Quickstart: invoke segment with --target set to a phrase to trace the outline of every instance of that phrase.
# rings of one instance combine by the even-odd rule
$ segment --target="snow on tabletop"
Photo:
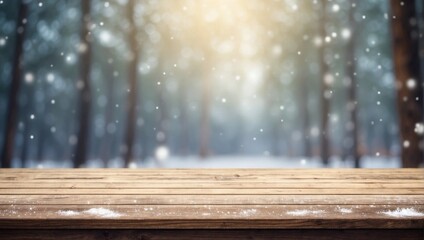
[[[352,212],[354,211],[350,208],[345,208],[338,206],[337,207],[337,211],[343,214],[353,213]]]
[[[79,212],[70,210],[59,210],[57,213],[62,216],[75,216],[80,214]]]
[[[248,217],[252,215],[256,214],[257,210],[255,209],[247,209],[242,211],[241,210],[240,215],[243,216]]]
[[[398,208],[395,210],[391,210],[380,212],[380,213],[393,217],[401,218],[404,217],[424,217],[424,213],[420,212],[413,208]]]
[[[105,208],[92,208],[81,212],[70,210],[60,210],[56,213],[62,216],[76,216],[82,214],[88,214],[96,217],[107,218],[116,218],[122,216],[122,214],[113,211]]]
[[[325,213],[325,211],[323,210],[311,210],[301,209],[303,210],[298,210],[288,211],[287,214],[294,216],[300,216],[315,215],[319,215]]]
[[[99,217],[110,218],[120,217],[121,215],[121,214],[105,208],[92,208],[83,212],[85,213]]]

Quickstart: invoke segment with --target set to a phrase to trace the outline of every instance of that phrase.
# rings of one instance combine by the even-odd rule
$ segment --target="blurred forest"
[[[246,157],[304,164],[312,161],[319,162],[319,166],[334,166],[334,161],[345,162],[344,166],[363,167],[363,161],[395,161],[399,167],[419,167],[424,165],[423,136],[424,3],[420,1],[380,0],[355,1],[343,0],[139,0],[0,0],[0,137],[1,167],[123,167],[166,166],[166,162],[194,159],[200,162],[213,161],[215,157],[228,156],[228,162]]]

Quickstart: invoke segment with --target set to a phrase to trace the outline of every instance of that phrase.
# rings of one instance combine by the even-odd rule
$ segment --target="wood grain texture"
[[[331,195],[331,197],[324,195],[256,195],[252,194],[246,195],[157,195],[97,195],[94,197],[91,195],[2,195],[0,199],[0,205],[61,205],[65,206],[70,205],[132,205],[182,205],[186,204],[199,205],[291,205],[296,204],[300,205],[304,204],[309,205],[317,204],[328,205],[392,205],[396,206],[412,204],[417,205],[424,205],[424,199],[422,195]]]
[[[65,207],[61,205],[38,206],[30,205],[20,205],[6,208],[0,208],[0,223],[2,227],[12,228],[17,225],[22,228],[40,228],[44,226],[51,227],[53,223],[55,228],[82,228],[81,225],[87,228],[174,228],[292,228],[393,228],[424,228],[424,223],[419,216],[404,218],[389,218],[384,212],[395,211],[397,207],[387,206],[373,206],[345,205],[341,206],[323,205],[276,205],[272,206],[256,205],[146,205],[142,206],[108,205],[93,205],[85,208],[78,205],[69,205]],[[111,214],[93,214],[90,209],[107,209]],[[424,207],[414,207],[417,211],[424,212]],[[410,205],[402,205],[401,208],[411,208],[415,206]]]
[[[27,169],[0,169],[0,229],[184,229],[363,229],[399,229],[424,229],[424,169],[159,169],[45,169],[41,170]],[[141,239],[133,236],[121,239]]]
[[[228,240],[241,239],[264,240],[272,239],[299,240],[331,240],[335,239],[342,240],[366,240],[373,239],[396,240],[415,240],[424,239],[424,229],[395,230],[385,229],[384,230],[378,229],[342,230],[337,229],[329,230],[278,230],[274,229],[254,230],[248,229],[246,230],[0,230],[0,239],[17,240],[54,240],[58,239],[65,240],[72,240],[76,239],[83,240],[166,240],[170,239],[181,240],[197,239],[202,240],[212,239],[211,240],[219,239]]]

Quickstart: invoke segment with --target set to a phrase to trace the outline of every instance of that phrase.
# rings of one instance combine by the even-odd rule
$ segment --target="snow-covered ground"
[[[164,161],[149,161],[143,166],[149,168],[153,167],[176,168],[322,168],[323,166],[319,158],[313,158],[309,159],[303,158],[273,157],[237,156],[224,156],[220,157],[216,157],[201,159],[194,157],[176,158],[168,159]],[[366,168],[396,168],[401,166],[398,158],[375,158],[365,157],[362,161],[362,166]],[[332,158],[329,167],[334,168],[349,168],[354,166],[352,161],[342,161],[337,158]]]
[[[171,157],[161,161],[158,161],[152,158],[143,163],[139,160],[130,166],[134,168],[321,168],[323,166],[319,158],[312,158],[308,159],[304,158],[275,157],[253,156],[216,156],[203,159],[194,156],[182,157],[175,157],[171,156]],[[398,158],[368,157],[363,157],[361,161],[362,168],[398,168],[401,166]],[[70,161],[57,162],[51,160],[47,160],[39,164],[32,162],[29,167],[36,168],[67,168],[71,167]],[[335,157],[331,159],[329,168],[353,168],[353,161],[343,161]],[[101,160],[97,159],[88,161],[87,168],[98,168],[103,166]],[[122,160],[117,158],[110,161],[109,167],[114,168],[122,167]]]

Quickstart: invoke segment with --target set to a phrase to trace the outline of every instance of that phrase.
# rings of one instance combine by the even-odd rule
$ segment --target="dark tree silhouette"
[[[402,156],[402,163],[403,167],[418,167],[424,158],[423,143],[422,132],[423,134],[423,91],[422,80],[420,71],[417,11],[415,1],[411,1],[391,0],[392,18],[392,24],[394,64],[397,87],[397,105],[399,118],[401,141],[403,143]]]
[[[41,164],[43,160],[45,152],[45,146],[47,139],[47,135],[49,134],[49,130],[48,130],[46,124],[47,120],[46,116],[48,115],[48,104],[41,104],[42,105],[37,107],[39,113],[36,115],[40,116],[37,120],[37,132],[38,130],[37,137],[38,137],[37,141],[36,154],[35,159],[36,157],[37,164]],[[46,97],[44,94],[41,100],[42,103],[46,103],[47,102]],[[44,83],[41,83],[41,87],[43,87]]]
[[[329,74],[329,67],[325,55],[325,37],[327,36],[326,31],[326,18],[327,0],[321,0],[321,5],[320,28],[320,36],[322,40],[322,45],[319,49],[320,66],[321,76],[321,91],[320,95],[321,101],[321,122],[320,147],[320,151],[322,163],[326,166],[329,162],[329,145],[328,122],[328,118],[330,105],[330,101],[327,95],[330,90],[329,84],[326,83],[325,78],[326,75]]]
[[[299,88],[300,92],[299,96],[302,96],[300,100],[300,104],[301,128],[302,133],[303,149],[303,155],[306,157],[311,157],[312,155],[312,149],[309,131],[310,129],[310,121],[308,103],[308,94],[309,96],[308,85],[307,80],[305,76],[300,76],[299,78],[300,84],[299,82],[300,86]]]
[[[277,76],[270,71],[268,71],[264,82],[263,88],[266,104],[270,108],[265,109],[264,115],[265,114],[269,117],[268,123],[270,127],[270,135],[269,139],[270,147],[269,145],[270,151],[271,156],[277,156],[281,155],[281,143],[283,128],[282,129],[281,118],[282,118],[281,111],[275,111],[279,108],[280,104],[277,98],[273,97],[276,92],[278,93],[281,89],[280,82],[276,80]]]
[[[18,104],[18,96],[21,85],[21,78],[23,59],[23,46],[25,35],[26,24],[27,8],[27,4],[22,0],[21,0],[19,4],[18,16],[17,23],[17,32],[15,48],[15,54],[12,65],[12,76],[9,94],[7,109],[5,126],[5,130],[2,153],[1,158],[1,167],[6,168],[11,168],[17,125],[17,116],[19,111]]]
[[[25,107],[22,108],[21,113],[21,117],[23,117],[23,127],[22,136],[23,140],[20,153],[21,167],[23,168],[27,166],[29,148],[30,138],[30,134],[33,128],[33,123],[30,119],[30,117],[25,113],[27,113],[33,109],[34,101],[34,96],[35,88],[33,83],[27,85],[25,89]]]
[[[349,147],[349,155],[353,157],[355,167],[358,168],[360,167],[360,158],[358,148],[358,132],[357,109],[357,99],[356,95],[357,83],[355,72],[356,70],[355,47],[355,37],[356,29],[354,15],[354,7],[351,5],[349,8],[349,10],[350,39],[349,40],[346,47],[346,58],[347,62],[346,67],[346,73],[348,80],[347,94],[348,96],[348,103],[346,108],[349,114],[348,123],[346,127],[348,139]]]
[[[419,39],[420,47],[419,55],[421,60],[421,76],[423,83],[424,81],[424,2],[421,2],[421,14],[418,16],[416,17],[419,19],[420,27]]]
[[[310,89],[308,79],[310,76],[309,69],[305,69],[302,67],[302,69],[298,71],[297,76],[298,83],[297,87],[299,92],[299,96],[298,100],[299,104],[299,111],[298,115],[300,120],[300,129],[302,136],[303,150],[302,154],[306,157],[312,157],[312,146],[310,130],[311,130],[311,118],[309,106],[310,93]],[[313,29],[308,25],[312,25],[309,23],[302,28],[300,28],[299,34],[297,38],[299,39],[298,45],[298,49],[303,51],[302,56],[297,56],[297,60],[296,63],[298,67],[301,66],[306,66],[310,65],[306,56],[310,50],[309,46],[308,46],[310,42],[305,40],[303,36],[307,36],[311,34]],[[308,11],[313,11],[313,3],[306,1],[302,7],[304,9]]]
[[[127,168],[132,160],[133,149],[135,134],[136,113],[137,95],[137,77],[138,69],[137,67],[139,59],[139,50],[137,38],[137,31],[135,21],[135,0],[129,0],[127,7],[127,14],[129,22],[130,29],[129,30],[129,43],[132,54],[132,56],[129,68],[129,87],[130,91],[128,95],[127,112],[127,122],[125,139],[126,151],[124,151],[124,157],[125,165]]]
[[[79,121],[79,127],[77,139],[78,139],[75,150],[73,163],[75,168],[78,168],[82,166],[86,163],[87,156],[88,142],[90,127],[91,99],[90,75],[91,65],[91,38],[90,27],[91,19],[90,15],[91,9],[91,0],[82,0],[81,2],[82,22],[80,36],[80,70],[81,78],[78,83],[77,86],[80,92]]]
[[[115,100],[115,96],[114,92],[115,88],[115,78],[112,71],[111,66],[107,66],[105,70],[107,73],[107,91],[106,95],[107,97],[107,101],[104,114],[105,123],[104,128],[104,136],[102,140],[101,147],[100,157],[101,157],[103,163],[103,167],[108,167],[109,162],[111,155],[112,141],[115,136],[108,132],[108,126],[112,123],[112,119],[114,112],[114,108],[113,104]]]

